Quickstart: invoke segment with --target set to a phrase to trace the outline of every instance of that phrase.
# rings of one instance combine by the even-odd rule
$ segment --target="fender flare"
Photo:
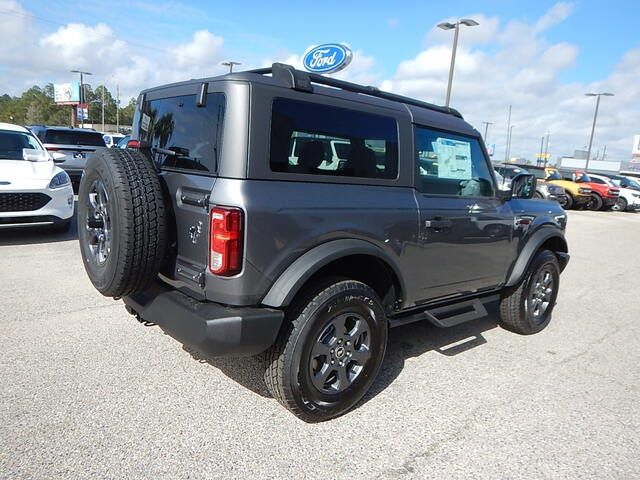
[[[295,260],[277,279],[261,302],[264,305],[276,308],[287,306],[310,277],[323,267],[338,259],[352,255],[368,255],[376,257],[387,264],[393,271],[400,284],[401,292],[405,292],[405,285],[398,266],[391,256],[386,253],[383,249],[367,241],[354,239],[341,239],[327,242],[311,249]]]
[[[560,239],[564,247],[564,252],[553,252],[557,254],[562,254],[561,263],[562,270],[568,261],[568,249],[566,240],[564,234],[556,228],[542,227],[530,236],[528,240],[522,249],[513,267],[505,286],[510,287],[517,285],[521,280],[525,274],[535,254],[544,242],[554,237]]]

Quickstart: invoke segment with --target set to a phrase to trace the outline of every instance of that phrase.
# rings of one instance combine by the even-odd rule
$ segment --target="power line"
[[[19,16],[25,18],[29,18],[37,20],[43,23],[47,23],[52,25],[66,27],[72,23],[82,23],[78,21],[70,20],[66,23],[59,22],[42,17],[34,14],[30,12],[22,12],[14,10],[0,9],[0,13]],[[137,47],[141,47],[163,53],[166,53],[167,50],[142,43],[134,42],[127,40],[125,42],[129,45]]]

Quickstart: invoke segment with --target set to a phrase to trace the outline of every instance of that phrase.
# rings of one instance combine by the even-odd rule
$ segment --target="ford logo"
[[[352,57],[352,53],[350,49],[343,44],[328,43],[311,48],[305,52],[303,59],[303,64],[305,69],[311,72],[318,73],[331,73],[339,71],[345,68],[351,61]]]

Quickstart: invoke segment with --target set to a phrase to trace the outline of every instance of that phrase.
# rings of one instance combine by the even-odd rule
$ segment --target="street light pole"
[[[105,87],[103,84],[102,89],[102,104],[101,108],[102,118],[102,131],[104,134],[105,130]]]
[[[548,159],[548,151],[550,134],[548,131],[546,134],[546,141],[544,155],[544,166],[547,167]]]
[[[226,62],[222,62],[221,65],[230,67],[229,68],[229,73],[232,73],[233,71],[233,66],[236,65],[241,65],[241,63],[240,62],[232,61],[224,61]]]
[[[509,105],[508,114],[507,136],[507,138],[505,152],[505,164],[508,160],[509,150],[510,139],[511,125],[511,117],[512,105]]]
[[[508,161],[510,156],[510,152],[512,139],[512,133],[514,126],[515,125],[511,125],[509,129],[508,135],[507,152],[506,156]]]
[[[450,104],[453,76],[454,71],[460,25],[473,26],[479,25],[479,23],[472,19],[460,19],[454,24],[447,22],[443,22],[437,25],[437,27],[446,30],[454,29],[454,36],[451,59],[446,95],[445,106],[449,106]]]
[[[83,75],[93,75],[91,74],[93,73],[84,71],[76,70],[71,70],[71,73],[79,73],[80,75],[80,87],[79,98],[80,104],[84,104],[85,102],[85,95],[84,88]],[[82,129],[84,126],[84,115],[82,112],[80,116],[81,117],[80,121],[81,127]]]
[[[489,125],[493,125],[493,122],[490,122],[484,121],[481,123],[485,126],[484,131],[484,133],[483,138],[486,145],[487,142],[487,138]]]
[[[117,128],[116,129],[116,133],[120,133],[119,128],[119,111],[120,107],[119,88],[119,84],[117,84],[116,87],[116,124]]]
[[[592,145],[595,129],[599,107],[600,99],[601,96],[614,96],[614,94],[606,92],[601,93],[587,93],[584,95],[593,97],[593,96],[597,97],[596,104],[592,126],[588,148],[585,169],[585,171],[588,171],[589,164],[591,153]]]

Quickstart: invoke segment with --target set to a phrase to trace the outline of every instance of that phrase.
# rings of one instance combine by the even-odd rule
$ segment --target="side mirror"
[[[526,199],[530,199],[534,196],[536,189],[537,183],[537,179],[534,175],[530,174],[520,174],[512,179],[511,188],[511,194],[512,198]]]
[[[23,148],[23,159],[26,161],[36,162],[47,161],[48,159],[47,153],[43,150],[31,149]]]
[[[63,154],[58,152],[52,152],[50,154],[55,164],[56,163],[64,163],[66,158],[67,157]]]

